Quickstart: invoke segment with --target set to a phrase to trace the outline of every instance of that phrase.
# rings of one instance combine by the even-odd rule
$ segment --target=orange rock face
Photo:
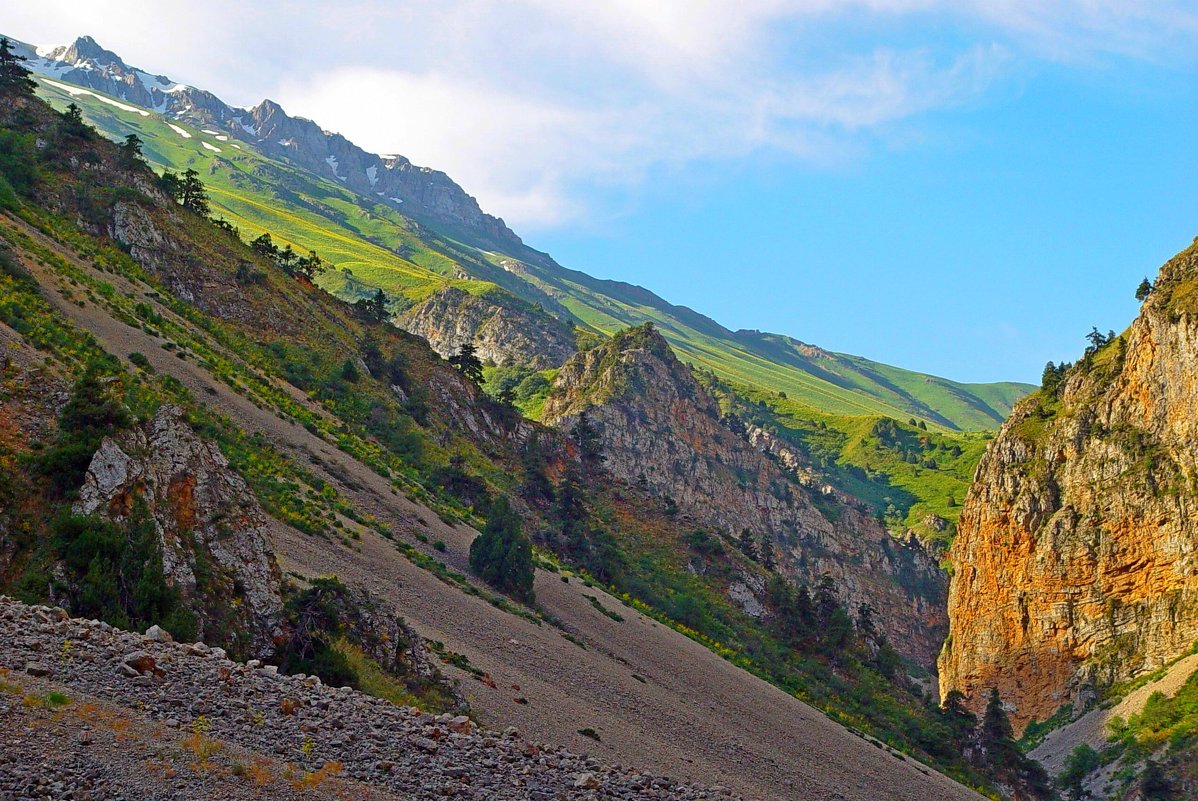
[[[942,696],[954,688],[965,693],[975,709],[982,707],[986,689],[997,686],[1017,728],[1048,717],[1067,702],[1081,708],[1107,685],[1155,669],[1198,641],[1198,317],[1187,305],[1198,282],[1198,244],[1167,264],[1140,316],[1124,334],[1086,358],[1070,372],[1055,395],[1040,394],[1025,401],[1014,412],[983,458],[965,505],[951,555],[954,571],[949,594],[950,635],[939,660]]]

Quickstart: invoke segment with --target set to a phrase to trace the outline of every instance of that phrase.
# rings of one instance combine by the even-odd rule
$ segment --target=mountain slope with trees
[[[734,382],[785,394],[818,410],[841,415],[882,415],[902,419],[913,416],[943,430],[981,430],[995,427],[1030,386],[1013,383],[974,385],[954,382],[808,346],[788,338],[754,332],[733,332],[693,310],[672,305],[639,286],[597,279],[560,266],[547,255],[527,247],[503,222],[482,212],[474,200],[442,173],[412,166],[405,158],[373,156],[306,120],[289,117],[270,100],[249,111],[228,107],[209,93],[142,73],[85,37],[70,47],[39,54],[26,46],[31,66],[41,74],[41,92],[60,108],[73,101],[85,110],[88,120],[116,139],[134,132],[146,142],[146,156],[158,167],[197,169],[210,188],[214,207],[232,224],[252,235],[268,230],[282,241],[315,249],[336,267],[318,280],[333,292],[352,301],[382,287],[399,312],[448,283],[477,294],[497,285],[573,326],[604,336],[644,322],[654,323],[683,359]]]
[[[125,556],[119,541],[135,542],[124,502],[150,496],[171,510],[156,527],[160,547],[200,530],[198,511],[213,513],[218,534],[254,515],[195,506],[205,482],[103,483],[110,520],[45,530],[81,490],[80,463],[95,474],[97,453],[145,456],[139,444],[163,408],[177,404],[190,431],[216,448],[267,517],[270,541],[282,572],[322,591],[282,606],[301,621],[326,620],[322,578],[336,572],[353,592],[367,591],[400,609],[483,717],[519,724],[539,737],[741,787],[757,797],[780,797],[799,785],[814,798],[971,798],[972,794],[915,762],[847,731],[797,699],[808,699],[833,717],[975,784],[986,780],[951,747],[939,710],[890,660],[878,661],[867,626],[854,623],[828,588],[816,588],[817,608],[810,613],[777,583],[764,620],[735,609],[722,586],[737,573],[768,580],[769,568],[723,548],[720,535],[663,512],[657,498],[610,478],[591,436],[566,436],[527,420],[480,390],[481,366],[465,349],[444,361],[423,340],[389,326],[370,297],[351,305],[312,285],[324,262],[305,247],[281,248],[205,215],[203,175],[159,176],[137,157],[137,142],[110,143],[82,122],[78,107],[59,114],[22,90],[6,87],[0,117],[1,333],[23,356],[5,364],[6,411],[0,420],[0,491],[21,505],[6,505],[0,548],[0,579],[28,599],[73,602],[113,589],[96,574],[45,582],[99,533],[110,532],[118,554],[151,568],[168,552],[139,547]],[[407,698],[421,683],[379,669],[386,666],[334,621],[320,636],[295,639],[299,663],[321,663],[329,676],[352,674],[383,697]],[[535,608],[506,597],[467,573],[470,544],[493,516],[492,533],[518,547],[492,550],[479,573],[501,552],[522,569],[534,560]],[[104,411],[67,415],[66,430],[90,432],[87,437],[58,437],[67,397],[90,369],[101,375],[79,392],[78,408]],[[204,601],[227,601],[250,589],[235,579],[197,582]],[[193,575],[221,578],[202,547],[189,557]],[[140,626],[171,604],[130,606]],[[836,642],[810,635],[824,619],[838,622]],[[520,514],[521,528],[503,517],[501,496]],[[735,736],[735,760],[715,746]],[[95,404],[97,382],[111,402]],[[522,532],[539,548],[524,550]]]

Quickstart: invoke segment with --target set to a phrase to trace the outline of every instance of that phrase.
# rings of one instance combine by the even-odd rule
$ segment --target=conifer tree
[[[602,440],[599,431],[584,411],[579,417],[571,432],[572,437],[579,448],[580,457],[584,463],[590,466],[597,466],[603,463],[606,458],[603,452]]]
[[[355,310],[364,318],[373,322],[382,323],[386,321],[388,316],[387,296],[382,289],[378,289],[372,297],[357,300],[354,305]]]
[[[143,144],[142,140],[135,134],[129,134],[119,147],[121,154],[121,162],[128,168],[139,166],[144,164],[142,148]]]
[[[1154,287],[1147,277],[1144,277],[1142,281],[1137,288],[1135,295],[1136,300],[1142,302],[1148,298]]]
[[[197,171],[190,168],[180,176],[174,176],[172,189],[178,203],[187,209],[206,218],[210,212],[208,197],[205,187]]]
[[[18,55],[12,50],[10,40],[5,37],[0,37],[0,94],[32,95],[36,87],[36,82],[31,78],[32,73],[24,65],[26,57]]]
[[[773,571],[776,566],[773,544],[768,535],[763,535],[761,545],[761,563],[764,568],[769,571]]]
[[[992,766],[1003,768],[1010,768],[1019,765],[1021,755],[1015,742],[1012,727],[997,688],[990,688],[980,730],[981,743]]]
[[[81,108],[72,102],[67,107],[62,114],[61,135],[68,139],[90,139],[94,131],[83,118]]]
[[[527,536],[522,532],[520,519],[511,508],[506,496],[500,496],[491,506],[486,525],[480,535],[471,543],[469,560],[472,569],[489,584],[523,602],[532,603],[535,599],[533,589],[534,573],[531,544]]]
[[[756,546],[751,531],[747,528],[743,528],[737,543],[739,549],[744,555],[753,560],[756,561],[758,557]]]
[[[483,364],[476,354],[477,350],[472,343],[464,343],[459,346],[458,352],[448,359],[449,363],[453,366],[475,385],[481,385],[483,381]]]

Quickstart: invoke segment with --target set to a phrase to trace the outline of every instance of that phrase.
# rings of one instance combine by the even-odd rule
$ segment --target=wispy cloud
[[[1079,65],[1109,58],[1190,60],[1198,32],[1198,13],[1184,2],[1128,3],[1117,0],[956,0],[611,0],[600,2],[545,0],[357,0],[336,4],[309,2],[124,2],[125,11],[47,0],[5,13],[14,36],[61,41],[86,31],[140,66],[212,88],[233,102],[250,103],[265,94],[378,152],[402,152],[416,162],[446,170],[491,209],[522,227],[557,225],[589,214],[583,199],[597,186],[634,186],[654,168],[766,151],[818,163],[834,163],[866,151],[876,132],[916,124],[928,113],[975,101],[1019,63],[1049,60]]]

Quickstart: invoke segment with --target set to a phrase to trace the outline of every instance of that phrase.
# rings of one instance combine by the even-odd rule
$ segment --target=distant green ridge
[[[265,156],[247,142],[215,137],[193,127],[101,100],[99,92],[72,94],[42,80],[40,94],[59,110],[74,101],[101,132],[116,139],[133,132],[143,139],[146,158],[158,168],[197,170],[209,189],[214,211],[251,237],[268,230],[279,244],[290,243],[299,251],[314,250],[336,267],[319,280],[328,291],[351,300],[380,288],[411,303],[419,300],[449,282],[475,293],[505,289],[585,329],[606,335],[646,322],[654,323],[683,360],[732,382],[776,393],[819,412],[845,416],[885,416],[903,420],[913,418],[944,430],[994,430],[1005,419],[1015,401],[1035,388],[1020,383],[966,384],[886,365],[860,357],[823,351],[781,335],[729,330],[694,310],[670,304],[642,287],[600,279],[561,267],[545,254],[526,247],[513,254],[488,251],[464,233],[430,226],[284,160]]]

